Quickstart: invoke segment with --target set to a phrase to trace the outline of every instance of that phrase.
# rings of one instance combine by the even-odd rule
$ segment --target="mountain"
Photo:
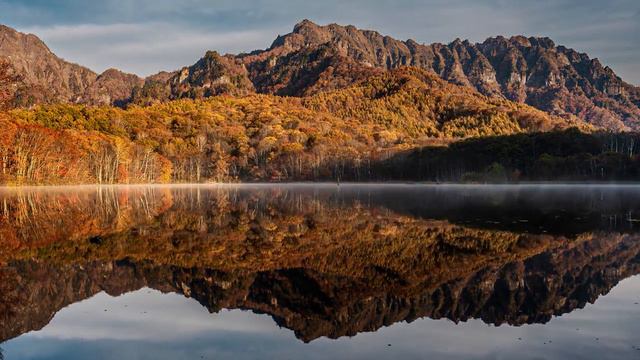
[[[122,104],[128,102],[134,87],[143,81],[134,75],[126,74],[116,70],[109,70],[99,75],[88,69],[79,65],[70,63],[58,57],[35,35],[20,33],[8,27],[0,25],[0,60],[5,60],[10,64],[13,72],[19,76],[19,80],[13,94],[15,106],[30,106],[35,104],[58,103],[83,103],[95,105],[103,105]]]
[[[132,102],[139,104],[147,104],[184,98],[200,99],[225,94],[237,96],[244,96],[255,92],[254,86],[248,77],[247,71],[243,64],[231,55],[222,56],[214,51],[208,51],[195,65],[170,73],[163,72],[150,77],[133,91]]]
[[[511,38],[497,37],[475,44],[457,39],[448,45],[440,44],[422,45],[412,40],[400,41],[373,31],[360,30],[352,26],[329,25],[321,26],[306,20],[296,25],[292,33],[278,37],[268,50],[241,56],[251,69],[262,69],[265,62],[276,65],[287,66],[287,62],[280,59],[295,57],[291,54],[308,53],[316,49],[328,46],[343,57],[348,58],[365,67],[389,70],[404,66],[418,67],[431,70],[447,81],[474,88],[486,95],[503,97],[510,100],[526,103],[553,114],[564,116],[575,115],[599,127],[616,130],[640,128],[640,89],[625,82],[608,67],[604,67],[598,60],[562,46],[556,46],[552,39],[517,36]],[[304,90],[295,95],[305,95]]]
[[[383,74],[383,70],[365,66],[342,54],[330,44],[324,44],[316,47],[302,48],[298,51],[277,57],[270,52],[256,56],[242,57],[249,70],[249,75],[258,92],[286,96],[310,96],[320,92],[340,89],[363,82],[373,76]],[[266,59],[265,54],[269,55]]]
[[[144,84],[144,80],[135,75],[122,72],[116,69],[108,69],[97,77],[83,93],[78,101],[79,103],[97,105],[108,105],[123,106],[129,103],[132,95],[133,89]]]
[[[21,80],[15,94],[17,105],[30,105],[36,103],[61,102],[76,102],[92,83],[96,81],[97,75],[89,69],[65,61],[55,56],[43,42],[34,35],[23,34],[5,26],[0,26],[0,55],[9,61],[14,71],[20,76]]]
[[[305,19],[295,26],[291,33],[278,37],[268,49],[240,55],[221,55],[211,50],[195,64],[173,72],[165,72],[143,79],[114,70],[108,70],[99,76],[86,68],[67,62],[55,56],[37,37],[20,33],[7,27],[0,27],[0,56],[8,59],[17,73],[22,76],[22,81],[15,94],[15,104],[21,106],[57,102],[124,106],[131,102],[142,105],[183,98],[203,98],[224,94],[244,96],[255,92],[283,96],[307,97],[322,92],[346,88],[359,84],[384,72],[402,67],[414,67],[427,70],[452,83],[472,88],[485,95],[528,104],[551,114],[575,121],[575,116],[598,128],[617,131],[640,129],[640,88],[625,82],[610,69],[589,56],[556,44],[551,39],[517,36],[507,38],[499,36],[477,44],[457,39],[449,44],[420,44],[413,40],[401,41],[372,31],[334,24],[321,26]]]

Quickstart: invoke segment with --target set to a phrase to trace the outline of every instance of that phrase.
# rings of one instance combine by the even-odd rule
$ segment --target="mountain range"
[[[144,78],[112,69],[99,74],[79,65],[70,63],[58,57],[37,36],[24,34],[5,26],[0,26],[0,57],[8,61],[19,80],[13,87],[13,105],[20,107],[56,103],[126,106],[133,104],[145,105],[183,98],[199,99],[225,94],[241,97],[255,93],[305,98],[330,91],[352,87],[380,76],[406,75],[405,66],[433,74],[453,84],[472,89],[487,97],[527,104],[573,124],[583,122],[597,129],[620,131],[640,129],[640,88],[623,81],[613,70],[587,55],[556,44],[549,38],[514,36],[510,38],[498,36],[477,44],[457,39],[449,44],[420,44],[413,40],[402,41],[371,31],[333,24],[324,27],[305,19],[295,26],[291,33],[278,37],[268,49],[237,55],[223,55],[211,50],[193,65],[171,72],[163,72]]]

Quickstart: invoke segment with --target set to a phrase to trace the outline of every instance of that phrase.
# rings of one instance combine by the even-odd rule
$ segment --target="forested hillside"
[[[404,42],[369,31],[336,25],[320,26],[304,20],[289,34],[278,37],[269,49],[240,55],[223,55],[211,50],[195,64],[173,72],[163,72],[145,79],[111,69],[100,75],[56,57],[37,37],[0,26],[0,140],[0,183],[16,185],[37,184],[194,183],[240,181],[403,180],[487,182],[531,180],[634,180],[638,177],[635,133],[612,135],[604,132],[636,129],[638,121],[638,89],[624,82],[595,60],[542,38],[495,38],[480,44],[456,41],[448,45],[421,45],[411,40]]]
[[[374,165],[403,151],[434,143],[446,144],[456,137],[502,135],[536,131],[548,131],[566,128],[568,122],[527,106],[481,95],[470,89],[450,84],[423,70],[404,68],[374,77],[357,86],[304,98],[281,97],[271,95],[219,96],[201,100],[184,99],[147,106],[131,106],[127,109],[61,104],[14,110],[3,117],[0,156],[2,183],[14,184],[131,183],[166,182],[207,182],[265,180],[273,181],[302,180],[371,179]],[[575,124],[588,131],[588,126],[576,120]]]

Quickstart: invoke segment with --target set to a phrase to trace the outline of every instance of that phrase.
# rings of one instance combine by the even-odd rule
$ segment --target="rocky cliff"
[[[374,31],[360,30],[352,26],[329,25],[321,26],[306,20],[295,26],[292,33],[277,38],[268,50],[245,56],[245,61],[253,68],[264,66],[264,62],[275,64],[292,54],[308,52],[312,49],[329,46],[342,56],[353,60],[366,67],[390,69],[406,66],[420,67],[431,70],[444,79],[457,84],[470,86],[487,95],[504,97],[513,101],[524,102],[557,115],[576,115],[600,127],[619,130],[638,127],[640,123],[640,101],[639,88],[625,82],[610,69],[587,55],[554,43],[551,39],[516,36],[509,38],[498,36],[477,44],[457,39],[449,44],[422,45],[412,40],[400,41]]]

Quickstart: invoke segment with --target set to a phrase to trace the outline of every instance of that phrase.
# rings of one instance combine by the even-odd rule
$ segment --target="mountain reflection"
[[[115,296],[147,287],[194,298],[213,313],[225,309],[245,309],[272,316],[277,324],[293,330],[300,340],[311,341],[322,336],[336,338],[379,329],[397,322],[426,317],[459,321],[478,318],[487,323],[518,325],[543,322],[586,305],[612,289],[622,279],[640,273],[640,247],[634,214],[640,211],[640,191],[630,188],[599,187],[587,188],[525,187],[491,188],[477,187],[347,186],[280,186],[176,187],[116,187],[34,190],[4,190],[0,195],[0,342],[46,326],[58,310],[104,291]]]

